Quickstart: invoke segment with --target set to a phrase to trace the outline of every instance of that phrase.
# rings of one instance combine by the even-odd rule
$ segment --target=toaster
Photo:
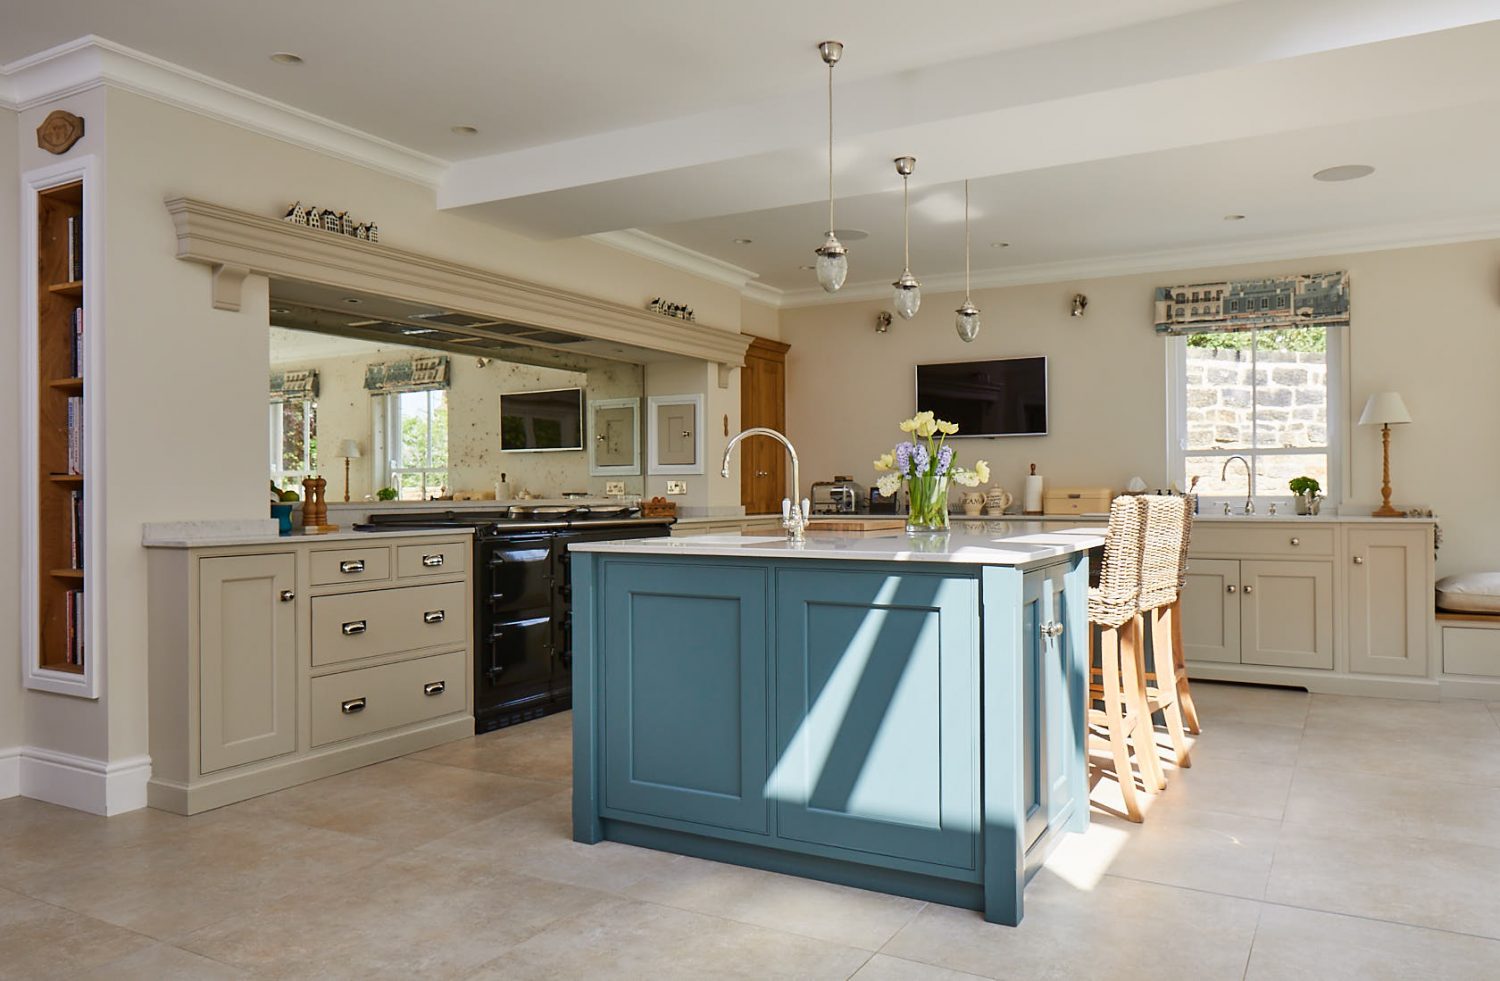
[[[864,492],[863,488],[857,484],[848,476],[837,476],[831,481],[814,482],[811,489],[811,508],[813,514],[852,514],[859,511]]]

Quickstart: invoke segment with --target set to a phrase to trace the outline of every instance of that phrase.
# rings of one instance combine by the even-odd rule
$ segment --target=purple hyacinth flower
[[[916,444],[913,456],[913,463],[914,471],[918,474],[925,474],[928,470],[931,460],[930,455],[926,446],[921,444]]]
[[[914,445],[910,442],[903,442],[895,447],[895,453],[896,467],[897,471],[903,474],[910,474],[910,460]]]
[[[954,453],[952,447],[944,446],[939,449],[936,472],[937,475],[946,475],[949,471]]]

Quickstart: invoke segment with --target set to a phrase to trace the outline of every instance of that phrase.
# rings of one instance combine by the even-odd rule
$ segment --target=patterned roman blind
[[[446,389],[450,388],[449,375],[449,358],[445,356],[420,356],[402,360],[372,364],[367,367],[364,386],[372,395]]]
[[[1347,326],[1350,319],[1350,297],[1347,271],[1316,274],[1210,283],[1158,288],[1155,293],[1155,330],[1158,334],[1171,335],[1307,326]]]
[[[272,404],[318,397],[318,372],[315,368],[302,370],[274,371],[270,374],[269,399]]]

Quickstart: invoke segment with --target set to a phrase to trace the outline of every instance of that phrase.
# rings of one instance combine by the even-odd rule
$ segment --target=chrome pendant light
[[[897,171],[903,181],[903,229],[904,267],[901,276],[892,284],[894,288],[893,301],[896,312],[904,319],[911,320],[919,309],[921,301],[920,282],[911,274],[909,258],[909,177],[913,173],[916,160],[909,155],[894,159]]]
[[[969,182],[967,179],[964,186],[965,194],[965,301],[956,311],[955,328],[958,335],[964,342],[973,342],[978,334],[980,326],[979,309],[973,304],[970,294],[970,241],[969,218]]]
[[[822,245],[817,249],[816,274],[819,283],[825,291],[832,293],[838,291],[844,283],[848,272],[847,251],[834,234],[833,151],[833,69],[842,56],[843,44],[837,41],[826,41],[819,44],[818,49],[823,60],[828,67],[828,163],[829,217],[826,237]]]

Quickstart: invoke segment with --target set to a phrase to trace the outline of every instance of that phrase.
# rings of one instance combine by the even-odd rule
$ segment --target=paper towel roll
[[[1043,510],[1043,486],[1044,478],[1039,475],[1033,474],[1026,477],[1023,499],[1023,511],[1027,514],[1041,514]]]

